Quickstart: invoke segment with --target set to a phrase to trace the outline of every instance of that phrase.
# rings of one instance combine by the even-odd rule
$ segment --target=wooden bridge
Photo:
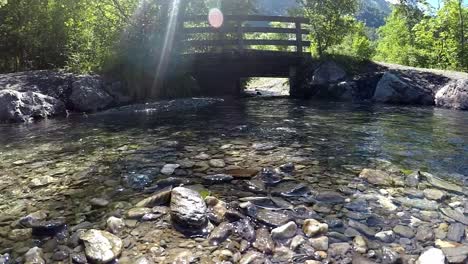
[[[305,40],[304,35],[309,34],[308,25],[308,19],[301,17],[266,16],[248,15],[240,16],[228,15],[224,17],[223,27],[215,28],[208,25],[207,16],[199,16],[183,17],[182,22],[178,31],[182,33],[178,38],[181,52],[179,61],[189,66],[190,72],[198,81],[202,89],[203,94],[216,95],[238,95],[241,91],[241,79],[251,77],[286,77],[290,79],[291,92],[292,96],[295,90],[299,89],[300,81],[298,72],[303,64],[310,60],[310,54],[306,52],[310,46],[310,41]],[[262,33],[273,34],[280,39],[262,38],[255,37]],[[269,22],[281,22],[282,27],[271,27]],[[269,50],[264,47],[276,47],[276,49]],[[263,46],[260,50],[257,46]],[[248,35],[255,36],[249,38]]]

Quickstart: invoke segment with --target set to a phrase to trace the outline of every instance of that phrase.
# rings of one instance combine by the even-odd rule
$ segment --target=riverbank
[[[306,65],[300,71],[304,79],[302,87],[296,91],[291,91],[291,96],[298,98],[309,98],[313,99],[360,102],[372,102],[394,104],[434,106],[462,110],[468,110],[468,74],[464,73],[422,69],[379,63],[370,63],[361,65],[358,69],[347,69],[332,61],[322,63],[314,62]],[[96,75],[76,75],[68,73],[52,71],[33,71],[0,75],[0,122],[25,122],[57,116],[66,116],[71,112],[86,113],[91,113],[111,108],[134,103],[130,95],[131,87],[126,87],[115,78],[109,78]],[[258,88],[250,86],[249,90],[254,94],[268,95],[270,90],[278,90],[273,93],[287,94],[288,81],[265,83],[257,80],[253,82]],[[190,85],[185,83],[181,93],[185,94],[192,85],[196,91],[196,80],[190,78]],[[177,89],[172,89],[174,97],[177,93]]]

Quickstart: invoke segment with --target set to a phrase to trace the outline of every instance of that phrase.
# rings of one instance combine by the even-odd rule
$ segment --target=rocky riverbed
[[[176,141],[159,141],[158,160],[143,159],[148,149],[135,149],[129,145],[122,146],[117,150],[123,158],[122,181],[108,180],[96,188],[96,192],[86,194],[83,200],[48,208],[37,207],[33,204],[20,204],[32,195],[49,194],[38,200],[57,199],[66,203],[79,189],[63,189],[67,172],[59,169],[31,181],[28,187],[19,187],[12,194],[23,199],[10,204],[4,204],[0,218],[1,254],[0,263],[110,263],[116,259],[121,263],[374,263],[417,263],[421,264],[466,263],[468,256],[467,228],[468,224],[468,190],[466,186],[444,180],[426,172],[404,170],[384,160],[377,160],[368,168],[352,165],[342,167],[349,173],[335,174],[321,170],[319,162],[305,157],[284,155],[284,148],[268,143],[256,143],[247,146],[235,141],[224,144],[214,139],[210,148],[197,148],[181,145]],[[80,180],[68,183],[84,184],[101,173],[97,171],[82,171]],[[42,164],[25,161],[15,161],[14,166],[34,168]],[[290,161],[278,167],[260,166],[282,161]],[[138,159],[140,171],[132,169]],[[62,197],[50,197],[50,193],[61,193]]]

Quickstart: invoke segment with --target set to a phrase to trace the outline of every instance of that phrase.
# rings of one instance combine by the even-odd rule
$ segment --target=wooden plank
[[[297,51],[298,53],[302,53],[303,52],[303,48],[302,41],[303,41],[302,37],[301,28],[301,23],[297,22],[296,21],[295,27],[296,25],[296,33]]]
[[[311,21],[304,17],[296,17],[276,16],[272,16],[250,15],[227,15],[223,17],[225,22],[232,21],[248,21],[257,22],[261,21],[270,22],[281,22],[294,23],[298,22],[300,23],[307,24]],[[184,21],[187,22],[206,22],[208,18],[206,15],[197,15],[195,16],[187,16]]]
[[[185,45],[194,47],[209,46],[234,46],[238,45],[239,41],[238,39],[234,39],[230,40],[191,40],[185,41]],[[262,45],[283,46],[298,46],[298,42],[295,40],[262,40],[248,39],[243,41],[243,45],[247,46],[254,45]],[[310,46],[310,41],[302,41],[300,44],[303,46]]]
[[[261,27],[242,27],[242,31],[245,33],[269,33],[292,34],[297,34],[297,29],[293,28],[283,28]],[[215,33],[219,32],[226,33],[235,33],[238,31],[238,27],[228,26],[216,29],[212,27],[200,27],[184,28],[183,32],[187,34],[208,33]],[[300,29],[301,34],[308,34],[311,32],[306,29]]]

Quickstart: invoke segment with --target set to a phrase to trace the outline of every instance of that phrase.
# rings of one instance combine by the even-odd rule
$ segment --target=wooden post
[[[242,26],[243,21],[239,20],[237,22],[237,30],[238,46],[239,52],[243,52],[244,48],[244,39],[243,24]]]
[[[295,23],[296,31],[296,40],[297,46],[296,44],[297,49],[297,53],[302,54],[303,50],[302,41],[302,32],[301,23],[300,21],[296,21]]]

